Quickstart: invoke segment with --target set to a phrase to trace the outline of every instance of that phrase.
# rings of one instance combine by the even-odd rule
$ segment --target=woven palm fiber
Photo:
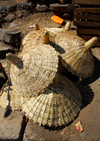
[[[52,46],[52,43],[54,43],[53,45],[55,48],[59,53],[60,61],[61,59],[62,63],[67,69],[69,71],[75,75],[82,78],[87,78],[91,76],[93,74],[94,70],[94,60],[93,55],[91,50],[92,46],[94,46],[97,40],[97,38],[96,37],[92,37],[94,38],[89,40],[92,40],[89,42],[88,40],[88,45],[87,42],[77,35],[72,33],[69,31],[68,31],[70,27],[70,22],[68,22],[65,26],[65,28],[62,28],[62,30],[59,28],[44,28],[45,30],[49,32],[50,42]]]
[[[22,45],[24,45],[30,42],[34,42],[32,43],[36,44],[36,39],[40,37],[42,37],[42,30],[35,30],[37,31],[34,30],[30,32],[23,38]]]
[[[87,42],[78,36],[73,34],[69,31],[65,32],[67,31],[62,31],[60,34],[59,32],[55,38],[55,48],[60,54],[61,59],[63,63],[63,64],[68,70],[69,71],[75,75],[77,75],[79,77],[83,78],[87,78],[91,76],[93,74],[94,70],[94,59],[91,49],[92,46],[96,43],[97,39],[96,37],[93,38],[88,41]]]
[[[22,62],[19,67],[13,64],[11,65],[10,74],[12,84],[16,90],[24,96],[27,97],[34,96],[38,94],[38,93],[49,85],[55,77],[57,71],[58,65],[58,58],[57,53],[54,48],[53,48],[49,45],[43,44],[34,46],[32,43],[28,43],[30,44],[28,45],[32,47],[27,50],[25,50],[20,53],[17,58],[19,58],[23,61]],[[14,59],[12,57],[12,55],[9,60],[16,60]],[[15,61],[15,62],[16,63],[18,61]]]
[[[51,42],[52,40],[53,44],[55,42],[55,38],[57,35],[58,34],[62,32],[62,31],[66,31],[66,32],[70,30],[71,24],[71,22],[69,20],[65,25],[64,27],[60,28],[44,28],[41,30],[49,32],[49,38]]]
[[[67,78],[61,75],[57,76],[56,82],[54,78],[54,80],[51,86],[50,84],[49,87],[42,93],[39,96],[35,97],[28,98],[22,105],[22,110],[26,116],[30,119],[31,119],[35,122],[39,123],[39,125],[43,125],[50,126],[50,127],[55,126],[55,127],[65,125],[74,120],[75,117],[77,116],[81,109],[82,103],[82,101],[80,93],[76,86]]]
[[[35,30],[32,31],[27,34],[24,38],[22,42],[23,48],[23,50],[27,48],[25,47],[29,48],[29,46],[28,46],[30,42],[34,44],[34,45],[41,44],[45,43],[44,39],[45,37],[44,36],[46,32],[49,32],[50,36],[49,34],[50,40],[54,40],[56,35],[58,35],[56,34],[64,30],[62,29],[64,28],[47,28],[39,29],[39,27],[37,23],[35,26]],[[65,30],[69,30],[65,27],[67,27],[69,26],[69,23],[65,24],[68,25],[64,27],[67,29]]]
[[[57,34],[64,30],[64,28],[45,28],[42,30],[49,32],[49,37],[50,41],[55,42],[55,38]]]
[[[48,32],[42,29],[40,30],[32,31],[25,36],[22,42],[23,47],[23,51],[28,50],[28,48],[32,48],[36,46],[34,45],[45,44],[49,44],[49,36]]]
[[[42,44],[47,44],[45,43],[49,44],[49,40],[48,42],[49,38],[53,41],[55,38],[55,37],[57,34],[58,33],[64,30],[64,29],[69,30],[70,25],[70,21],[69,23],[68,21],[66,25],[63,30],[63,28],[46,28],[40,29],[37,23],[35,26],[35,29],[27,34],[24,38],[22,42],[23,48],[23,50],[27,49],[31,46],[28,45],[31,43],[35,45]],[[48,31],[49,35],[49,36],[46,34]],[[46,38],[48,38],[47,40],[46,42]]]
[[[2,88],[0,94],[0,104],[3,108],[7,109],[5,108],[11,108],[12,111],[19,110],[23,109],[22,108],[21,99],[21,95],[17,92],[15,90],[13,86],[12,86],[10,81],[7,81]]]

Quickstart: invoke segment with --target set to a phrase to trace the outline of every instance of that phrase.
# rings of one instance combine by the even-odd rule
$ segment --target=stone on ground
[[[18,9],[23,10],[30,10],[28,11],[33,10],[34,7],[35,9],[35,5],[31,2],[26,3],[28,2],[21,2],[17,4]]]
[[[50,4],[50,9],[56,12],[67,13],[73,13],[73,6],[70,4],[66,4],[62,5],[64,4],[55,3],[54,4]]]
[[[36,10],[40,12],[44,12],[48,10],[48,6],[44,5],[38,5],[37,7],[36,5]]]
[[[20,35],[22,31],[19,29],[9,30],[5,28],[1,28],[3,29],[0,29],[0,40],[13,46],[13,47],[17,47],[20,43],[21,39]]]
[[[35,123],[31,120],[30,119],[26,127],[24,134],[23,141],[32,141],[30,140],[35,141],[62,141],[62,139],[61,130],[54,130],[54,131],[49,129],[43,128],[45,127],[40,126],[36,123]]]
[[[100,47],[94,47],[96,48],[92,48],[93,54],[99,61],[100,59]]]
[[[21,112],[15,111],[17,112],[11,112],[9,116],[5,118],[4,116],[6,112],[7,111],[0,107],[0,140],[8,140],[6,141],[11,140],[19,140],[20,138],[21,126],[23,119],[23,114],[22,116]]]
[[[16,19],[15,14],[11,13],[9,14],[5,17],[5,21],[7,22],[11,22]]]
[[[1,41],[0,42],[0,54],[4,54],[9,52],[13,52],[14,54],[15,50],[12,46],[6,44]]]

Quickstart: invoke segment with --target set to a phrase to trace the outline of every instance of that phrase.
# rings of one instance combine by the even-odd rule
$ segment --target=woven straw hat
[[[45,28],[45,30],[49,32],[49,35],[51,43],[52,45],[52,41],[54,43],[53,45],[58,53],[59,51],[59,56],[63,64],[67,69],[69,71],[75,75],[82,78],[86,78],[91,76],[93,74],[94,70],[94,60],[93,55],[91,49],[95,44],[97,41],[97,37],[94,37],[88,41],[87,42],[80,37],[75,34],[74,34],[69,31],[71,24],[70,22],[66,22],[68,23],[64,26],[66,27],[61,29],[59,28],[54,28],[52,31],[52,28]]]
[[[87,78],[91,76],[93,74],[94,70],[94,59],[91,49],[92,46],[96,43],[97,39],[98,38],[94,37],[88,41],[87,42],[78,36],[73,34],[69,32],[64,31],[62,32],[55,37],[55,49],[60,53],[60,57],[63,63],[63,64],[68,70],[69,71],[75,75],[77,75],[79,77],[83,78]]]
[[[0,104],[3,108],[7,109],[5,108],[10,108],[13,110],[11,111],[20,110],[22,109],[21,99],[21,95],[17,92],[15,90],[13,86],[12,86],[10,81],[7,81],[2,88],[0,94]]]
[[[28,48],[30,49],[21,52],[18,56],[18,57],[10,53],[7,54],[7,59],[11,61],[13,64],[11,65],[10,74],[12,84],[16,90],[20,92],[22,95],[27,97],[30,96],[34,96],[38,94],[38,93],[49,85],[55,77],[57,71],[58,65],[58,58],[57,53],[54,48],[53,48],[49,45],[43,44],[45,45],[37,45],[34,47],[34,45],[31,43],[28,45],[33,46],[33,48]]]
[[[81,96],[78,89],[77,88],[72,82],[63,76],[59,75],[56,82],[58,83],[53,82],[53,84],[47,88],[44,92],[39,95],[40,96],[28,98],[22,105],[22,110],[26,116],[30,119],[31,119],[35,122],[39,123],[40,125],[55,126],[55,127],[60,126],[67,124],[73,120],[77,116],[80,111],[82,105]]]

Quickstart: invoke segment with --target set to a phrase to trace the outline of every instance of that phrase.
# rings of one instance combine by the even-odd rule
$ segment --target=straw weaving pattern
[[[64,30],[63,28],[45,28],[42,30],[49,32],[49,37],[50,41],[55,42],[55,38],[57,34]]]
[[[64,31],[62,32],[55,37],[55,49],[60,52],[60,56],[64,66],[71,72],[76,75],[82,78],[86,78],[91,76],[93,74],[94,70],[94,60],[93,55],[91,49],[89,49],[89,50],[85,48],[84,43],[87,41],[85,41],[81,38],[76,35],[69,33],[71,32],[66,32]]]
[[[20,57],[22,60],[23,61],[22,68],[19,68],[12,64],[11,67],[10,73],[12,84],[16,90],[20,92],[23,96],[34,96],[38,94],[39,92],[45,88],[51,83],[55,76],[57,71],[58,65],[58,57],[56,51],[49,45],[39,45],[35,46],[31,43],[30,42],[30,46],[34,48],[29,48],[28,50],[22,51],[18,57]]]
[[[82,105],[81,96],[76,86],[68,79],[62,76],[59,76],[58,80],[57,85],[53,86],[55,85],[50,86],[42,93],[40,95],[36,97],[32,97],[28,99],[25,101],[24,102],[22,106],[22,110],[25,114],[25,115],[31,119],[35,122],[39,123],[41,125],[46,125],[51,127],[52,126],[61,126],[67,124],[75,118],[78,114],[80,110]]]
[[[30,42],[34,44],[36,44],[36,42],[37,38],[42,37],[42,32],[43,34],[42,30],[38,30],[36,31],[32,31],[27,34],[24,38],[22,42],[22,45],[25,45],[30,43]]]

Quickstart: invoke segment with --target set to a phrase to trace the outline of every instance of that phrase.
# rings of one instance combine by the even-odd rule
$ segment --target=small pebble
[[[82,133],[81,132],[80,137],[85,138],[87,137],[87,135],[84,131],[84,133]]]
[[[19,26],[17,24],[13,23],[11,23],[10,26],[11,27]]]

